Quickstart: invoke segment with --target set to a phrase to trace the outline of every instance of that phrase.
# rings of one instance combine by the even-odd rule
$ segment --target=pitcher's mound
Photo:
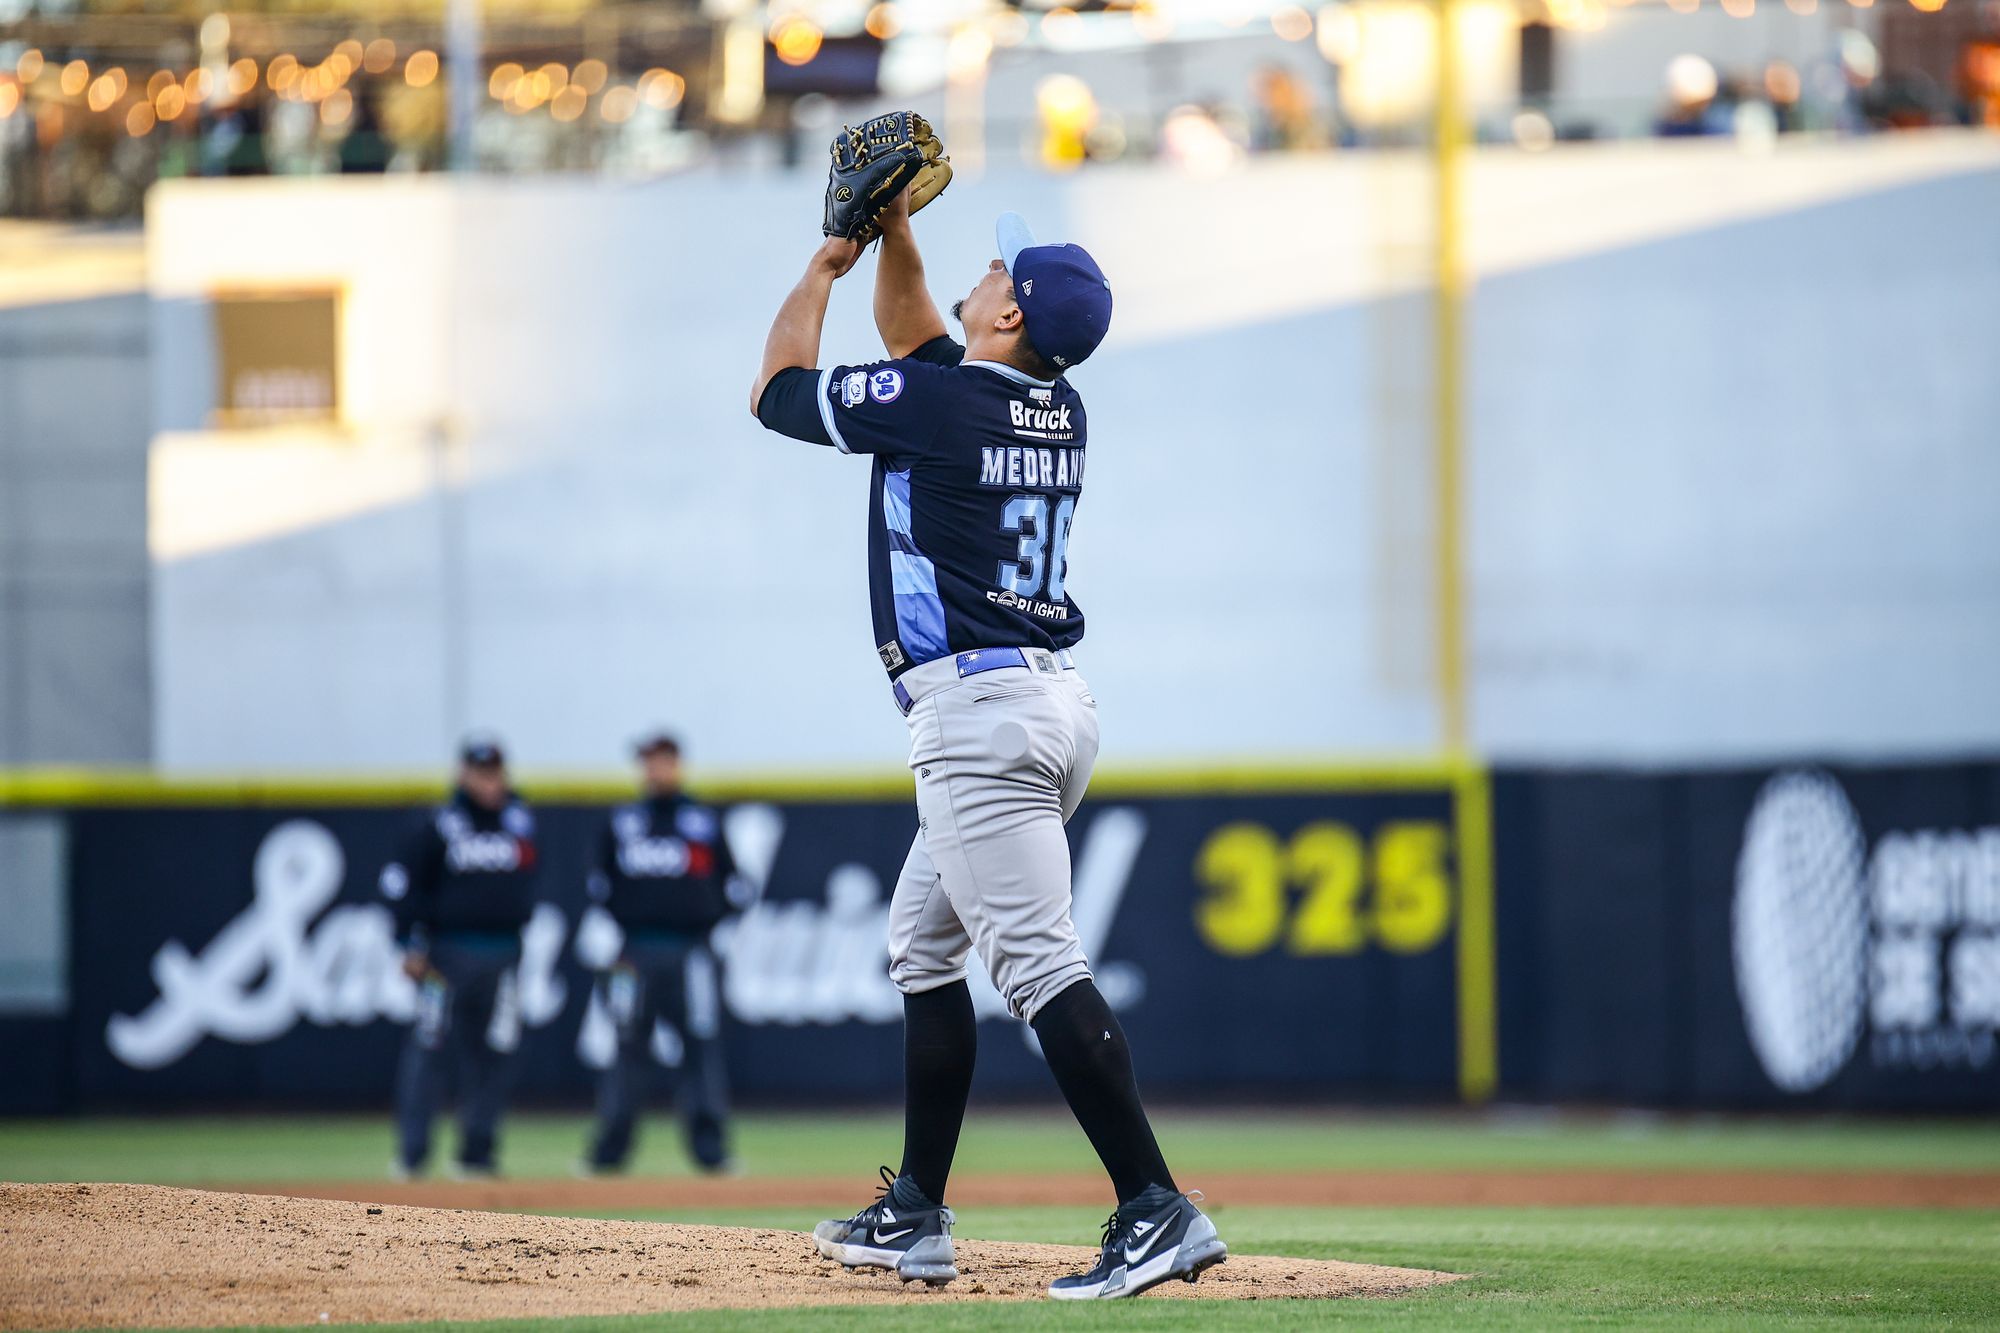
[[[961,1241],[958,1280],[936,1291],[871,1270],[849,1273],[817,1256],[810,1238],[791,1232],[526,1216],[243,1195],[123,1184],[0,1185],[0,1328],[343,1323],[604,1315],[720,1308],[784,1308],[847,1303],[1038,1299],[1051,1278],[1088,1266],[1093,1252],[1077,1247]],[[1313,1298],[1390,1295],[1453,1279],[1451,1274],[1337,1262],[1234,1255],[1193,1286],[1172,1282],[1143,1298]]]

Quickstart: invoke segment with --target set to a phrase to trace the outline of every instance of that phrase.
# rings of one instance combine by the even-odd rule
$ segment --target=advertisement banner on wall
[[[1920,766],[1770,769],[1679,774],[1503,772],[1494,784],[1501,896],[1512,908],[1501,926],[1503,1043],[1510,1084],[1549,1098],[1689,1106],[1949,1110],[2000,1107],[2000,764],[1959,763]]]
[[[1377,1091],[1436,1098],[1486,1094],[1493,1082],[1491,901],[1483,830],[1467,843],[1466,818],[1483,829],[1484,780],[1445,771],[1216,795],[1145,789],[1090,802],[1071,825],[1074,917],[1101,987],[1125,1020],[1149,1086],[1192,1093],[1228,1088],[1300,1096]],[[71,810],[73,1088],[80,1106],[257,1103],[370,1104],[387,1098],[397,1050],[415,1006],[375,878],[419,812],[371,806],[174,805]],[[724,827],[759,900],[715,932],[730,1080],[743,1096],[892,1098],[900,1081],[900,999],[886,976],[886,901],[917,825],[906,799],[743,801],[727,808]],[[520,1087],[527,1097],[582,1097],[610,1048],[609,1028],[577,949],[588,855],[607,810],[568,803],[538,808],[543,902],[522,938]],[[1028,1029],[1011,1019],[974,960],[974,1001],[983,1020],[980,1086],[1001,1093],[1044,1094],[1051,1088]]]

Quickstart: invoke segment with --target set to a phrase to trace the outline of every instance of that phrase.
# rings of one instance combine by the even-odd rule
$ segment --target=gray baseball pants
[[[969,653],[925,663],[904,674],[900,682],[914,702],[907,713],[920,824],[891,900],[889,927],[891,978],[903,993],[920,993],[963,979],[968,948],[976,949],[1011,1013],[1030,1022],[1048,1000],[1091,973],[1071,918],[1071,860],[1064,826],[1083,798],[1100,744],[1095,700],[1080,674],[1050,653],[1026,650],[1027,665],[959,675]]]

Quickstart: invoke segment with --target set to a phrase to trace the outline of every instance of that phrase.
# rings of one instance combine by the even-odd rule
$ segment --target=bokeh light
[[[895,3],[877,3],[868,11],[864,24],[864,30],[871,36],[885,41],[897,35],[902,29],[901,18]]]
[[[503,100],[510,96],[519,82],[526,76],[522,66],[513,62],[503,62],[492,70],[489,76],[488,88],[490,96],[496,99]]]
[[[1072,46],[1081,40],[1085,22],[1075,11],[1065,6],[1059,6],[1048,11],[1043,17],[1041,25],[1042,37],[1051,45],[1060,48]]]
[[[794,16],[779,21],[772,33],[772,42],[779,60],[788,65],[801,66],[811,62],[819,53],[823,39],[822,31],[817,25],[802,17]]]
[[[406,83],[413,88],[428,87],[436,78],[439,71],[439,58],[433,50],[422,49],[413,53],[405,64],[404,75]]]
[[[647,105],[660,110],[671,109],[679,104],[685,93],[685,80],[671,69],[655,68],[647,71],[638,81],[637,94]]]
[[[1303,8],[1293,5],[1280,8],[1271,15],[1270,21],[1274,33],[1283,40],[1290,42],[1302,41],[1311,36],[1313,27],[1312,18]]]
[[[581,87],[572,83],[565,86],[551,99],[550,112],[555,120],[566,123],[577,120],[587,107],[588,96]]]
[[[600,115],[609,124],[621,124],[629,120],[636,110],[639,100],[638,92],[630,85],[617,85],[606,91],[600,103]]]

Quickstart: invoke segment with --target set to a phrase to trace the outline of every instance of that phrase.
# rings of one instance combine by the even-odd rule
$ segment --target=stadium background
[[[764,435],[739,401],[767,318],[811,244],[827,128],[892,100],[935,116],[961,176],[919,227],[941,298],[983,267],[1001,208],[1091,246],[1114,277],[1119,321],[1081,379],[1102,438],[1073,554],[1093,620],[1086,665],[1105,704],[1106,765],[1076,830],[1079,919],[1160,1101],[1172,1134],[1216,1173],[1308,1169],[1370,1239],[1301,1210],[1244,1227],[1398,1261],[1509,1272],[1472,1221],[1366,1212],[1410,1199],[1340,1172],[1610,1171],[1609,1204],[1649,1171],[1830,1173],[1915,1172],[1912,1201],[1987,1206],[2000,1087],[2000,498],[1992,219],[2000,214],[1994,5],[1460,5],[1453,65],[1438,75],[1425,9],[1365,0],[1351,5],[1087,7],[488,7],[475,42],[441,10],[128,14],[111,6],[0,14],[0,379],[0,1065],[0,1128],[0,1176],[325,1184],[379,1173],[393,1053],[411,1002],[371,888],[393,834],[442,784],[458,735],[494,728],[547,821],[549,907],[531,931],[517,1175],[559,1173],[603,1038],[571,944],[591,823],[627,791],[622,748],[649,724],[675,726],[765,895],[724,937],[726,1027],[752,1177],[832,1171],[894,1096],[898,1011],[879,959],[881,901],[914,826],[895,715],[868,651],[854,468]],[[1043,1114],[1047,1074],[988,997],[971,1171],[1083,1168]],[[1618,1244],[1737,1253],[1745,1233],[1798,1226],[1836,1273],[1844,1222],[1751,1210],[1661,1244],[1651,1221],[1593,1213]],[[867,355],[866,259],[828,319],[828,355]],[[1976,1222],[1902,1219],[1910,1255],[1977,1242]],[[260,160],[213,156],[231,120],[250,121]],[[1681,1120],[1689,1112],[1802,1113],[1804,1121]],[[1019,1213],[991,1234],[1050,1235],[1049,1215]],[[798,1108],[830,1104],[862,1117],[806,1129]],[[681,1173],[661,1132],[640,1174]],[[1465,99],[1435,137],[1438,77]],[[1584,1243],[1544,1217],[1534,1244]],[[1597,1313],[1651,1308],[1622,1288]]]

